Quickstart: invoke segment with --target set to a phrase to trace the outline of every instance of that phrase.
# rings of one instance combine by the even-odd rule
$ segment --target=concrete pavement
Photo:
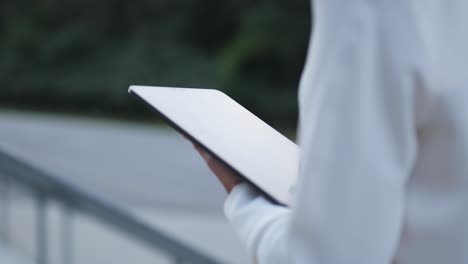
[[[8,247],[0,242],[0,263],[11,264],[31,264],[31,262],[27,260],[19,254],[12,249]]]
[[[125,208],[145,222],[162,229],[197,248],[222,259],[229,263],[250,263],[246,252],[222,214],[222,206],[225,194],[221,187],[205,166],[190,144],[170,128],[153,125],[146,125],[86,118],[5,111],[0,111],[0,148],[6,150],[59,177],[63,180],[114,205]],[[131,259],[142,255],[130,253],[126,256],[124,250],[114,250],[120,247],[116,239],[105,240],[102,231],[106,227],[88,228],[86,217],[76,220],[77,233],[86,234],[85,239],[77,239],[77,255],[89,257],[85,263],[127,263]],[[32,231],[25,227],[29,219],[27,211],[22,213],[20,204],[15,229],[17,239],[24,244],[30,243]],[[98,251],[93,251],[93,245],[103,247]],[[115,256],[107,259],[111,255]]]

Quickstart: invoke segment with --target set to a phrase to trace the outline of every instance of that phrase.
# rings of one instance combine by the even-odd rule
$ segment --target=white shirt
[[[289,209],[271,204],[246,183],[236,186],[225,203],[225,213],[254,256],[258,263],[376,264],[383,263],[417,264],[446,263],[468,263],[468,1],[456,0],[315,0],[314,5],[314,32],[301,82],[299,97],[300,111],[299,144],[301,148],[301,159],[299,188],[293,208]]]

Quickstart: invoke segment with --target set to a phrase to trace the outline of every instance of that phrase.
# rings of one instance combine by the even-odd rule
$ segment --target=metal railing
[[[54,200],[62,204],[63,215],[61,223],[61,264],[72,264],[74,259],[73,254],[73,214],[77,211],[95,217],[103,223],[113,227],[141,241],[155,250],[162,251],[173,259],[173,263],[215,264],[221,262],[205,255],[167,235],[163,232],[145,224],[129,214],[87,193],[83,192],[77,188],[19,159],[0,150],[0,194],[0,234],[4,241],[8,243],[10,239],[9,231],[12,224],[9,214],[10,198],[9,191],[13,183],[25,186],[33,192],[35,201],[36,215],[35,219],[36,255],[37,264],[49,264],[48,238],[46,206],[49,201]]]

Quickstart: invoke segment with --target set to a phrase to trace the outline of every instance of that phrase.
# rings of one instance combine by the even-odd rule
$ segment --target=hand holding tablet
[[[217,177],[224,187],[229,194],[235,186],[243,181],[242,177],[235,172],[229,168],[225,166],[220,162],[207,153],[207,152],[195,143],[193,143],[194,147],[199,153],[205,161],[210,169]]]
[[[297,145],[285,137],[223,93],[217,90],[185,88],[136,86],[131,86],[129,92],[138,96],[165,119],[168,123],[207,153],[221,165],[231,170],[253,184],[275,202],[288,206],[292,206],[293,196],[291,191],[297,180],[299,157],[299,149]]]

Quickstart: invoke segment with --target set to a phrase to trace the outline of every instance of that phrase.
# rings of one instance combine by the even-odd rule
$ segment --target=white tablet
[[[274,201],[282,205],[291,206],[293,199],[293,192],[298,173],[299,149],[297,145],[268,125],[225,94],[217,90],[185,88],[136,86],[131,86],[129,92],[135,94],[155,110],[172,126],[187,137],[196,142],[211,155],[246,179],[263,192]]]

